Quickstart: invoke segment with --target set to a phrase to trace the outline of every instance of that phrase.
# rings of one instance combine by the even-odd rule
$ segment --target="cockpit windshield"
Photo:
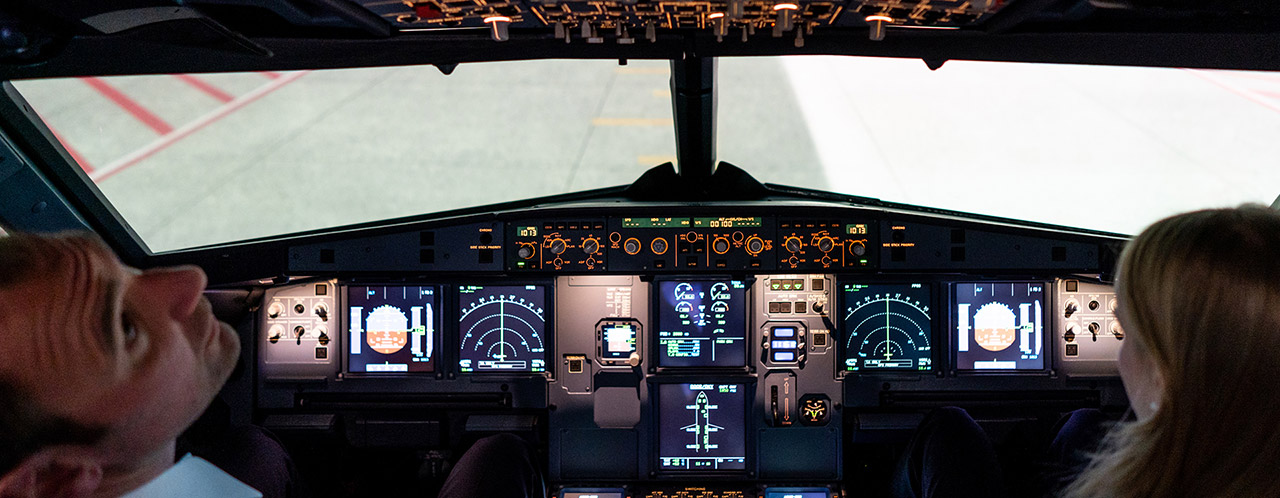
[[[625,184],[656,164],[676,160],[668,61],[543,60],[464,64],[447,76],[434,66],[309,71],[107,77],[20,81],[15,85],[151,251],[160,252]],[[716,159],[738,165],[762,181],[953,210],[1120,233],[1132,233],[1155,220],[1179,211],[1247,202],[1269,203],[1280,191],[1280,170],[1273,166],[1280,144],[1280,76],[1254,72],[951,61],[932,71],[920,60],[809,56],[722,58],[717,63]]]
[[[433,66],[288,72],[137,76],[19,81],[16,86],[84,170],[152,251],[159,252],[630,183],[650,166],[675,159],[667,62],[637,61],[622,67],[615,61],[549,61],[467,64],[448,76]]]

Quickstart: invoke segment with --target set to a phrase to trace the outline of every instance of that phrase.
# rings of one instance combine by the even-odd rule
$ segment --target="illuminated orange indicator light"
[[[777,11],[784,10],[798,10],[798,5],[793,3],[781,3],[783,4],[778,4],[774,6],[773,10]]]
[[[865,17],[865,21],[868,22],[878,21],[891,23],[894,19],[891,17],[884,15],[873,15]]]
[[[709,14],[708,18],[711,19],[717,19],[722,18],[726,15],[723,13],[716,12],[718,13],[713,13]]]
[[[504,16],[490,16],[492,17],[487,17],[483,19],[483,23],[507,22],[511,22],[511,18]]]

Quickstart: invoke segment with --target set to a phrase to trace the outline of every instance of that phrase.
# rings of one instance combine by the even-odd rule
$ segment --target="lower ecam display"
[[[659,410],[658,445],[659,468],[665,471],[696,471],[707,472],[745,470],[745,424],[746,385],[740,384],[659,384],[657,389]]]

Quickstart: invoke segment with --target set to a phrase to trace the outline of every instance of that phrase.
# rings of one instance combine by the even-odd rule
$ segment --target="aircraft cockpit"
[[[220,395],[229,417],[278,434],[316,496],[432,496],[467,445],[488,434],[511,433],[531,444],[549,496],[565,498],[820,498],[888,495],[894,462],[926,414],[938,407],[963,406],[997,439],[1015,481],[1037,432],[1076,408],[1095,408],[1117,420],[1130,408],[1116,363],[1124,339],[1113,280],[1126,234],[1175,211],[1214,203],[1269,202],[1279,182],[1258,162],[1272,142],[1193,126],[1218,111],[1222,123],[1280,129],[1274,77],[1275,6],[1042,0],[905,1],[241,0],[75,2],[20,0],[0,9],[0,229],[11,231],[92,230],[134,267],[197,264],[210,276],[206,298],[241,337],[241,363]],[[1018,91],[1053,85],[1043,110],[1016,118],[987,117],[987,110],[1028,107]],[[1148,94],[1189,89],[1209,95],[1182,109]],[[917,87],[907,73],[948,78],[945,87]],[[1105,66],[1158,66],[1153,72],[1107,73]],[[1162,175],[1164,163],[1201,167],[1195,173]],[[534,77],[507,69],[537,65],[558,58]],[[1204,167],[1221,156],[1242,171]],[[1046,72],[1032,76],[1004,68],[1036,65]],[[843,56],[859,66],[796,55]],[[1096,72],[1088,86],[1068,65]],[[1060,161],[1050,168],[1027,166],[1042,156]],[[1256,147],[1231,155],[1233,139]],[[1023,139],[1049,136],[1052,149]]]

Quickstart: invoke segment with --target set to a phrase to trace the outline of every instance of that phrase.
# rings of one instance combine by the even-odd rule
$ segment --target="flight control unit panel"
[[[257,322],[258,388],[254,405],[269,424],[342,430],[352,445],[426,447],[442,443],[447,423],[476,427],[525,427],[545,437],[548,477],[568,496],[666,496],[690,482],[751,496],[828,496],[839,491],[847,459],[866,438],[911,427],[928,408],[995,397],[1023,407],[1118,404],[1115,360],[1124,334],[1114,316],[1115,294],[1102,279],[1114,238],[871,210],[802,209],[769,216],[739,215],[744,209],[706,208],[599,217],[599,210],[518,213],[291,246],[290,266],[304,278],[266,288]],[[465,422],[446,414],[452,409],[465,411]]]

